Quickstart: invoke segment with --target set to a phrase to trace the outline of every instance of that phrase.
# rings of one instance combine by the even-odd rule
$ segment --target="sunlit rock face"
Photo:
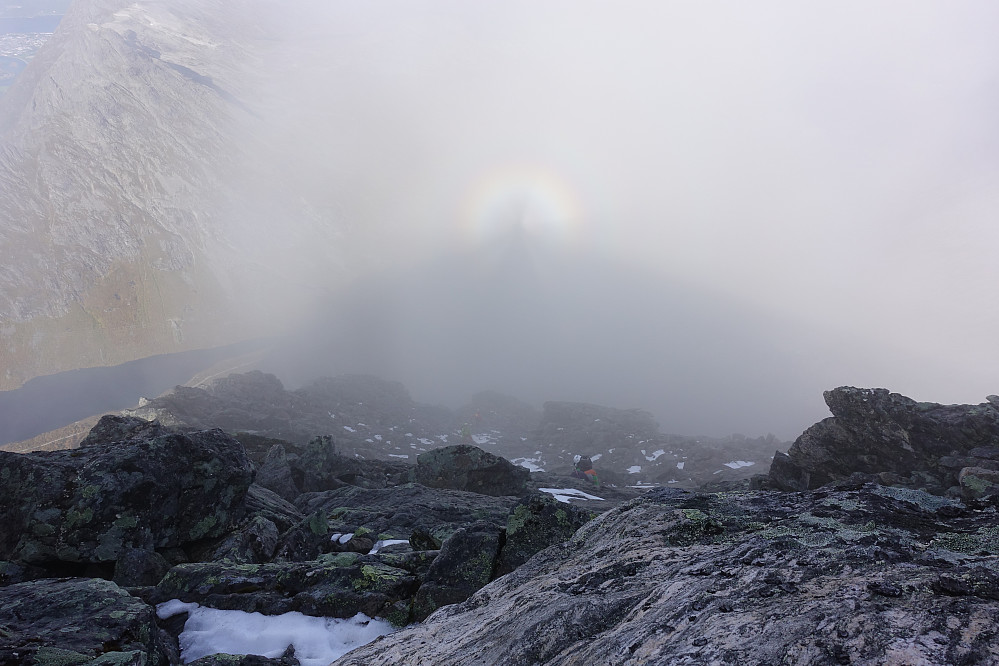
[[[154,354],[215,345],[264,334],[280,317],[264,317],[258,309],[274,305],[268,291],[276,288],[275,247],[294,252],[298,216],[320,225],[322,216],[284,185],[263,154],[260,126],[265,122],[266,82],[277,22],[263,2],[81,0],[74,4],[60,26],[0,104],[0,353],[3,359],[0,389],[14,388],[33,376],[72,368],[112,364]]]

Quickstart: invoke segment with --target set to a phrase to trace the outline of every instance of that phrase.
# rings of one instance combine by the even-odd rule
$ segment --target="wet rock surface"
[[[810,493],[747,492],[708,494],[663,490],[610,511],[583,526],[566,544],[552,546],[507,576],[499,578],[462,603],[442,608],[423,622],[348,654],[336,664],[467,664],[472,656],[480,664],[777,664],[994,663],[999,656],[999,639],[993,631],[999,566],[998,525],[995,509],[973,511],[956,501],[916,491],[869,484],[853,490],[826,490]]]

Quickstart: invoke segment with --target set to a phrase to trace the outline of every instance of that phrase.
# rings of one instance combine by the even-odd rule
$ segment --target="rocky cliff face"
[[[278,276],[287,269],[271,250],[300,246],[303,224],[316,232],[306,245],[320,244],[328,224],[282,181],[280,166],[267,162],[267,148],[258,138],[266,111],[269,54],[273,49],[277,7],[261,2],[79,0],[0,104],[0,348],[3,360],[0,389],[15,388],[31,377],[66,369],[117,363],[157,353],[211,346],[266,333],[278,317],[261,317],[262,309],[279,307],[271,290],[288,287]],[[270,249],[258,241],[268,231]],[[274,229],[275,219],[282,219],[282,232]],[[299,258],[307,264],[310,252],[303,251]]]
[[[980,405],[944,405],[916,401],[884,389],[842,387],[823,393],[833,416],[811,426],[793,443],[787,454],[779,453],[769,473],[768,484],[784,490],[807,490],[856,475],[884,483],[925,489],[936,493],[979,494],[987,478],[990,486],[999,475],[999,396],[990,396]]]

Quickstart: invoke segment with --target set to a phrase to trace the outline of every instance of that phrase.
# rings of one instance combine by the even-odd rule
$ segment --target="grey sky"
[[[999,6],[991,2],[686,2],[324,2],[291,19],[299,46],[272,54],[283,66],[265,101],[274,136],[303,189],[335,213],[352,242],[354,270],[423,276],[438,256],[483,256],[519,219],[547,262],[613,266],[644,284],[685,285],[720,308],[744,313],[755,336],[777,342],[788,352],[771,361],[801,380],[796,389],[809,393],[785,428],[792,431],[823,415],[820,390],[842,384],[883,386],[925,400],[974,403],[999,390],[997,332],[999,148],[995,118],[999,116]],[[737,329],[710,349],[739,349]],[[428,289],[446,301],[442,285],[465,279],[460,272]],[[708,408],[689,427],[712,428]],[[612,344],[609,331],[585,353]],[[562,300],[574,287],[563,282],[553,289]],[[758,368],[747,367],[739,377],[745,387]],[[476,317],[490,305],[477,300]],[[781,413],[777,403],[761,411]]]

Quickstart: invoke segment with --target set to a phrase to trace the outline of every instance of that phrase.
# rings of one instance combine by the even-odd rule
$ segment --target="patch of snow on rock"
[[[295,656],[302,666],[324,666],[353,650],[395,630],[389,622],[370,618],[360,613],[349,619],[313,617],[294,612],[271,616],[235,610],[220,610],[202,607],[197,604],[184,604],[189,615],[179,638],[182,662],[187,663],[212,654],[250,654],[279,659],[289,644],[295,647]],[[157,611],[175,608],[176,599],[159,605]]]
[[[676,468],[679,470],[683,470],[684,468],[685,463],[681,461],[676,463]]]
[[[387,539],[385,540],[378,540],[373,546],[368,554],[371,555],[378,553],[381,548],[399,544],[408,544],[410,541],[403,539]]]
[[[603,498],[591,495],[580,490],[569,488],[556,489],[554,488],[539,488],[539,491],[552,494],[556,500],[565,503],[570,503],[571,499],[584,500],[603,500]]]
[[[664,449],[660,449],[653,452],[651,456],[647,455],[645,456],[647,461],[655,461],[659,457],[666,454]],[[644,455],[644,450],[643,453]]]
[[[515,458],[510,461],[514,464],[525,468],[532,472],[545,472],[544,468],[539,465],[541,461],[540,458]]]
[[[732,469],[738,469],[742,467],[746,467],[751,466],[755,464],[755,462],[738,460],[724,463],[724,465]]]
[[[626,471],[630,474],[635,474],[640,473],[642,468],[638,465],[636,465],[629,467]]]

